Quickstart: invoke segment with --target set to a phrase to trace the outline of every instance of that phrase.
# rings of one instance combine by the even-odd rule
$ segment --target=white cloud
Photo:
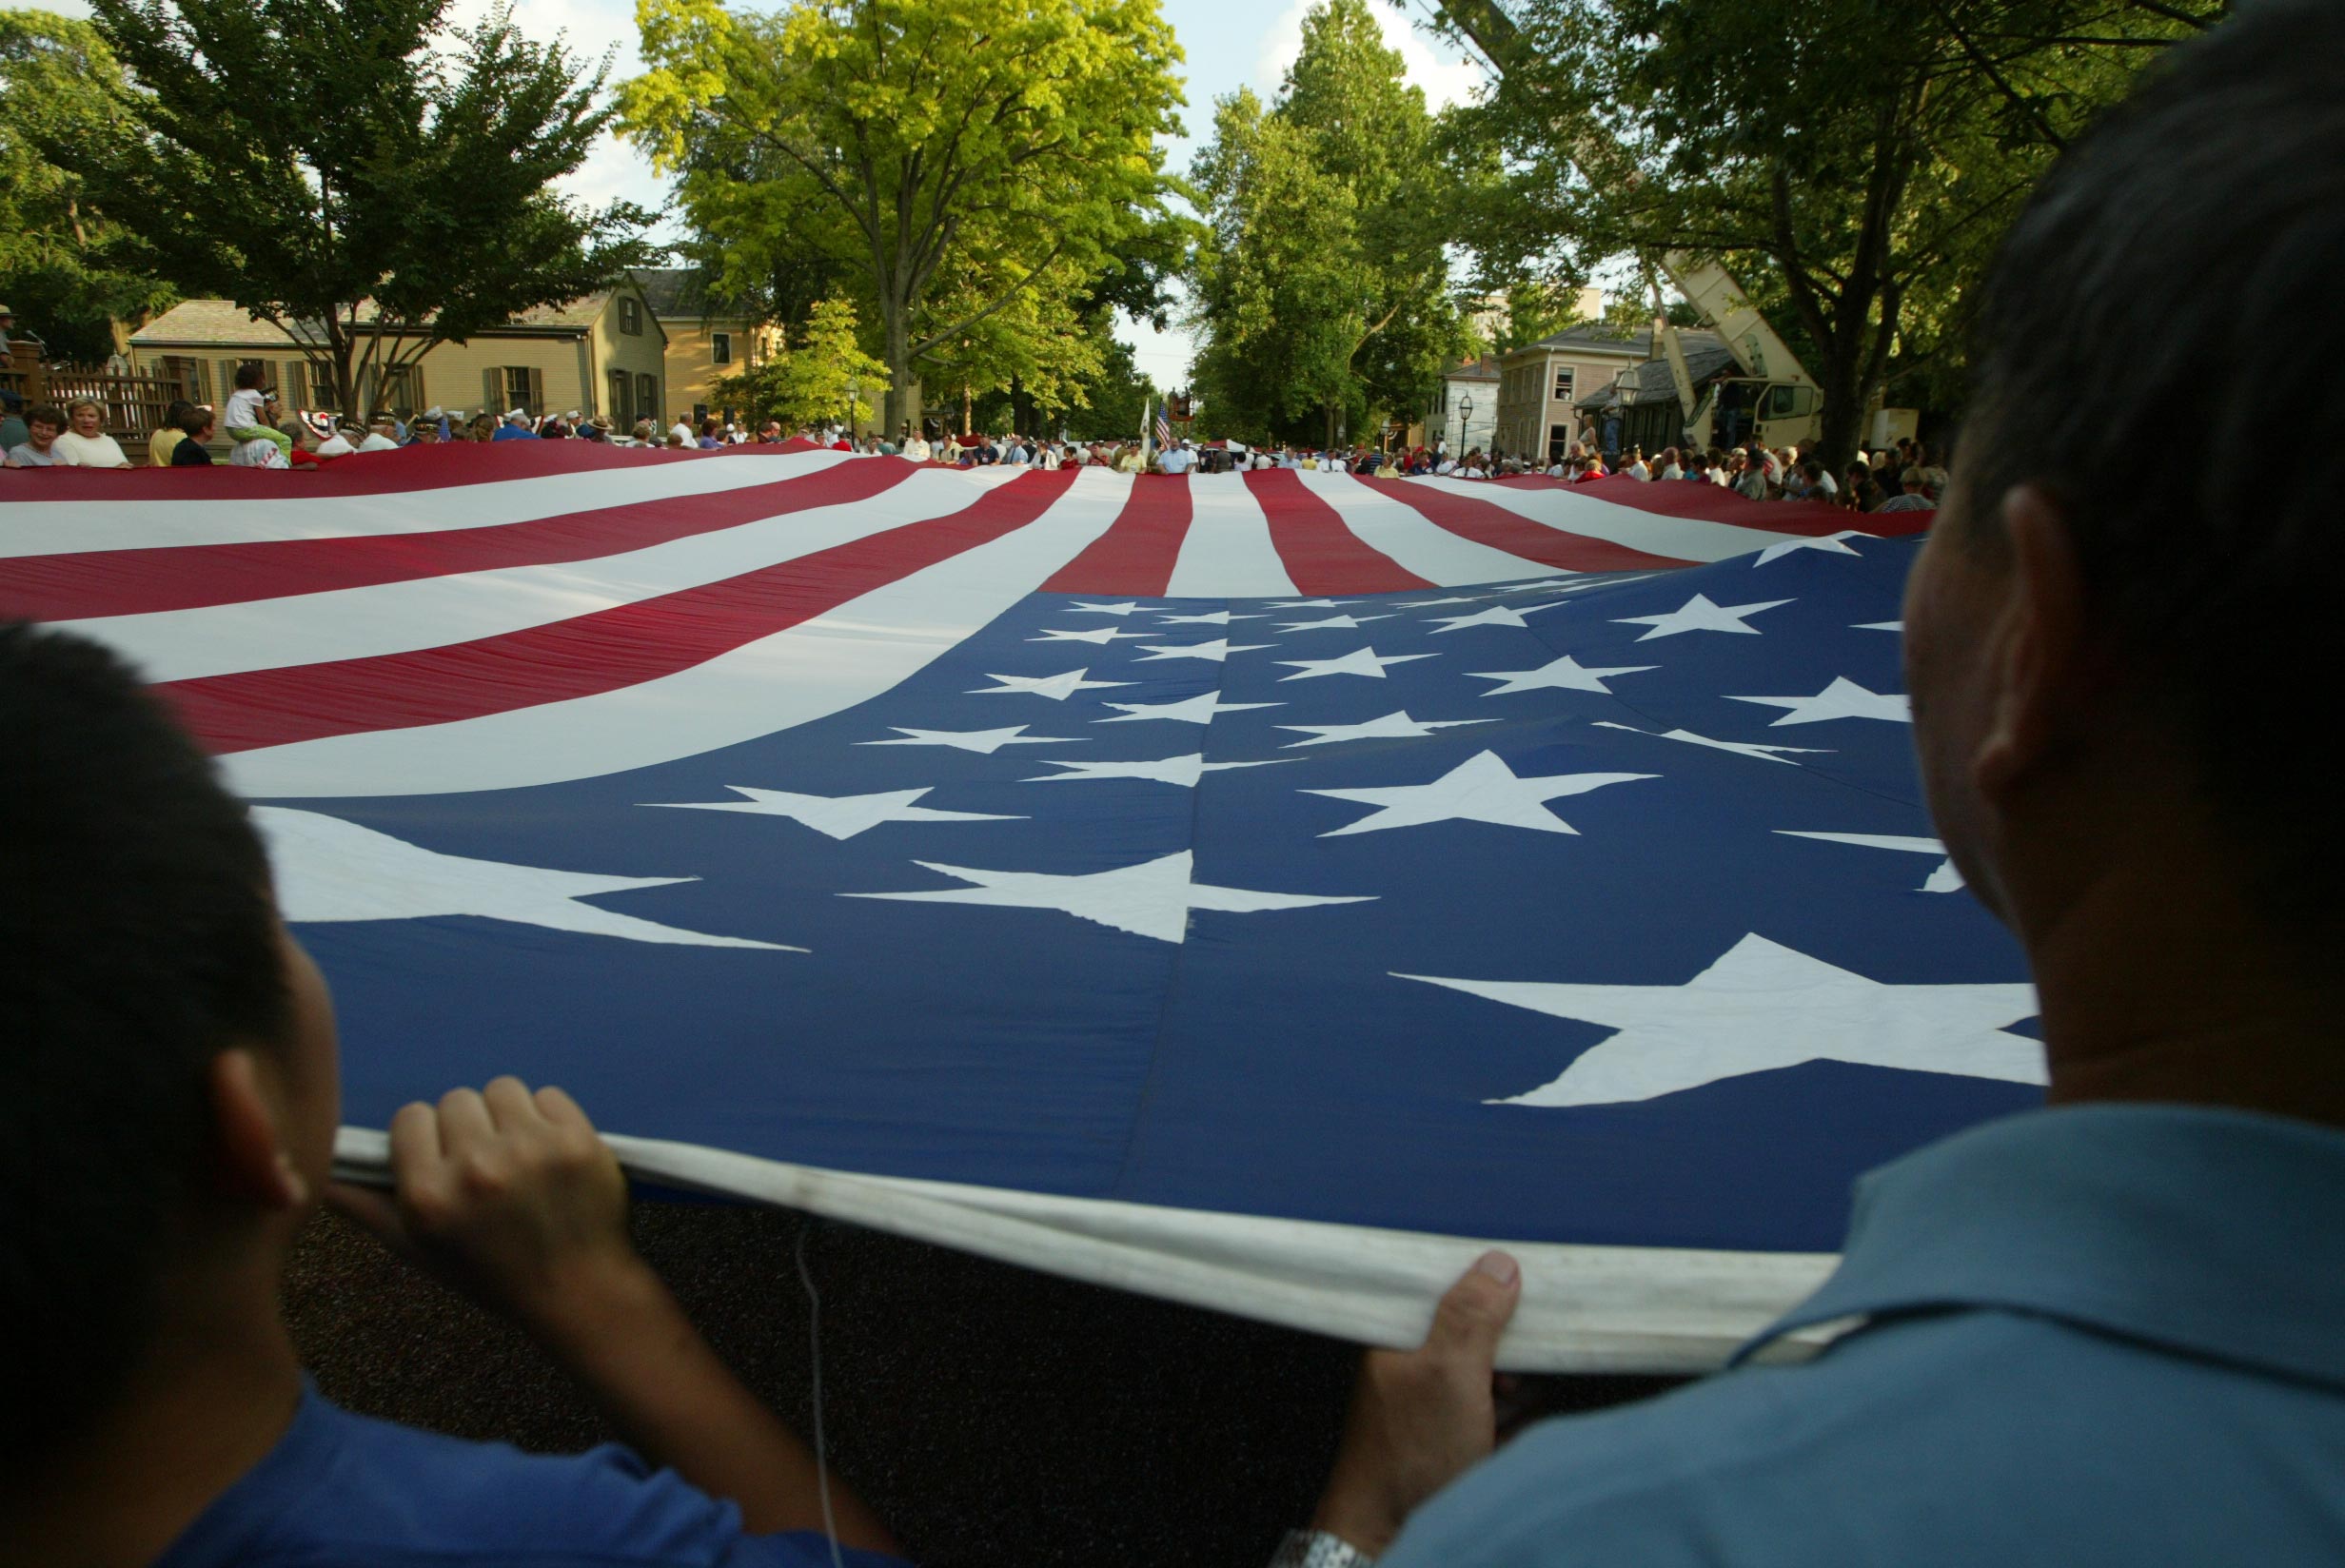
[[[1436,110],[1468,99],[1482,80],[1482,70],[1456,46],[1439,44],[1396,9],[1379,5],[1370,7],[1387,45],[1403,55],[1406,80],[1423,88],[1430,108]],[[1301,51],[1304,21],[1317,0],[1294,0],[1267,27],[1260,40],[1251,85],[1266,103],[1277,94],[1285,73]]]

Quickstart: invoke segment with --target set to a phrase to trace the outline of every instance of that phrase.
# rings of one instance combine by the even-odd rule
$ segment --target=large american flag
[[[378,1129],[400,1103],[507,1071],[570,1088],[647,1176],[803,1205],[1082,1276],[1357,1337],[1407,1342],[1437,1288],[1488,1240],[1524,1256],[1532,1284],[1506,1357],[1516,1367],[1700,1365],[1804,1290],[1840,1239],[1852,1177],[1933,1137],[2040,1098],[2033,1001],[2016,948],[1961,892],[1918,802],[1897,645],[1908,519],[1749,501],[1697,483],[1403,480],[1286,471],[1176,478],[935,466],[815,451],[635,452],[567,441],[409,449],[294,475],[245,470],[11,475],[0,497],[0,613],[74,627],[134,657],[258,810],[287,913],[339,994],[350,1160],[380,1160]]]

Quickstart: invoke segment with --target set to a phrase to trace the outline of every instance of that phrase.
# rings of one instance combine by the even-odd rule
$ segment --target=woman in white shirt
[[[102,411],[96,402],[87,399],[74,401],[66,407],[69,428],[57,437],[53,446],[58,465],[108,469],[127,469],[131,465],[117,441],[102,430]]]

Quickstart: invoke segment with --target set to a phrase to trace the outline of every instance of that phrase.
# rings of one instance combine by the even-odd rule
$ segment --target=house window
[[[389,413],[404,420],[423,406],[421,365],[407,364],[394,367],[370,369],[364,375],[360,401],[377,414]]]
[[[158,376],[180,385],[187,400],[198,403],[209,403],[211,400],[205,363],[201,359],[187,356],[160,356],[156,363]]]
[[[500,415],[516,407],[532,416],[543,413],[543,374],[541,368],[527,366],[484,368],[483,389],[487,412]]]
[[[1562,460],[1570,445],[1570,427],[1567,424],[1550,424],[1547,444],[1547,461],[1550,465]]]
[[[712,363],[720,365],[731,363],[732,356],[732,334],[728,332],[715,332],[711,334]]]
[[[1558,367],[1554,373],[1553,401],[1568,402],[1572,399],[1574,387],[1574,371],[1569,367]]]
[[[633,383],[629,373],[623,370],[611,370],[609,374],[609,417],[622,434],[630,428],[635,418],[632,394]]]
[[[634,296],[622,295],[619,302],[619,322],[621,333],[628,335],[640,335],[642,328],[641,302]]]
[[[637,419],[659,421],[660,388],[658,379],[650,373],[639,373],[636,379],[635,415]]]

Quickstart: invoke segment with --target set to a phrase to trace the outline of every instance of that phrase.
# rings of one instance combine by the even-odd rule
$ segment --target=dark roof
[[[669,321],[687,320],[698,321],[715,317],[746,315],[748,309],[743,302],[719,298],[710,294],[711,274],[700,267],[641,267],[634,269],[654,317]]]
[[[1639,402],[1676,399],[1674,379],[1666,358],[1647,361],[1626,370],[1617,382],[1605,385],[1575,403],[1582,410],[1601,410],[1613,402],[1617,386],[1630,387]],[[1710,334],[1701,334],[1709,342],[1694,343],[1692,334],[1682,334],[1687,375],[1697,389],[1719,375],[1733,373],[1737,367],[1730,352]]]
[[[1486,355],[1461,361],[1445,369],[1443,376],[1445,380],[1497,381],[1501,379],[1500,362],[1496,356]]]

